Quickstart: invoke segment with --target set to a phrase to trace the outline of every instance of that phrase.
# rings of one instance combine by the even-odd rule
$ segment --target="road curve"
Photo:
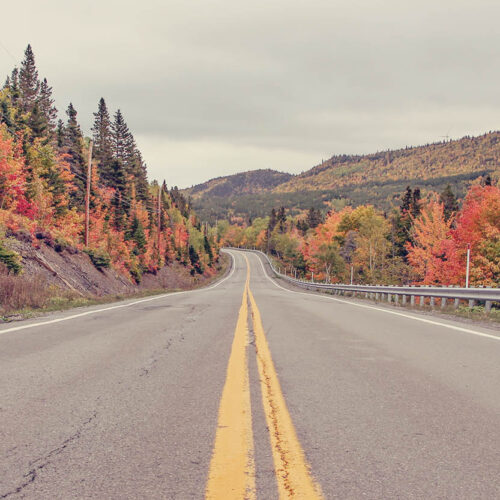
[[[206,289],[62,313],[0,328],[0,498],[58,499],[87,498],[103,499],[280,498],[500,498],[500,338],[497,331],[479,327],[466,327],[470,332],[448,328],[463,324],[441,319],[425,323],[409,315],[393,315],[389,309],[365,307],[362,303],[288,289],[270,277],[265,263],[254,253],[233,251],[234,268],[227,278]]]

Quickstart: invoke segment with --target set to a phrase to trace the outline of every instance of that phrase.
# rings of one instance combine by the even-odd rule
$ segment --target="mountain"
[[[305,172],[295,176],[270,170],[257,170],[211,180],[185,191],[193,198],[193,206],[204,220],[213,220],[217,218],[246,218],[267,215],[272,207],[285,206],[292,214],[312,207],[326,210],[333,207],[339,208],[347,204],[355,206],[369,203],[386,210],[399,203],[400,195],[407,185],[420,188],[424,194],[430,191],[442,191],[449,183],[457,196],[463,196],[468,186],[477,179],[489,175],[497,177],[500,172],[500,131],[494,131],[475,137],[466,136],[460,139],[395,150],[391,150],[364,155],[337,155]]]

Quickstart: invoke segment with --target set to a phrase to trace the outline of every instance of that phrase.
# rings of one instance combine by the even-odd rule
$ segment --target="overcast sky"
[[[89,132],[99,97],[104,96],[111,111],[121,108],[148,165],[151,178],[165,178],[168,184],[185,187],[222,175],[257,168],[270,168],[296,173],[308,169],[334,154],[363,153],[439,141],[444,134],[456,138],[500,128],[500,0],[382,0],[303,0],[177,0],[100,0],[77,2],[65,0],[26,0],[2,6],[2,28],[0,32],[0,75],[7,75],[23,56],[27,42],[32,44],[40,74],[52,84],[60,113],[72,100],[85,133]]]

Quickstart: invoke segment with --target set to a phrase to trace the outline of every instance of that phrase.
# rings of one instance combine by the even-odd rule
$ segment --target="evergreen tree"
[[[40,138],[46,137],[48,130],[48,126],[46,118],[37,101],[35,103],[29,116],[28,125],[31,131],[31,139]]]
[[[52,87],[49,86],[46,78],[41,82],[38,103],[40,110],[43,115],[46,126],[45,127],[47,135],[51,140],[54,136],[54,133],[56,129],[57,109],[54,104],[54,100],[52,97]]]
[[[20,101],[21,109],[23,113],[31,112],[39,93],[40,87],[40,83],[38,79],[38,72],[36,68],[35,60],[31,45],[28,45],[24,53],[25,57],[21,64],[21,68],[19,72],[19,79]]]
[[[112,150],[113,157],[121,161],[125,166],[129,158],[131,143],[131,135],[120,109],[118,109],[114,116],[114,120],[111,126]]]
[[[75,176],[73,181],[77,189],[72,195],[72,205],[80,206],[84,204],[86,187],[86,173],[84,153],[83,135],[77,120],[77,112],[70,102],[66,112],[68,119],[66,126],[64,129],[63,150],[67,155],[67,160],[70,166],[71,171]]]
[[[411,209],[411,214],[414,218],[419,216],[421,212],[421,193],[419,188],[418,187],[414,189],[413,193]]]
[[[323,222],[323,219],[321,213],[319,209],[314,209],[314,207],[311,207],[308,212],[306,218],[306,222],[308,227],[310,228],[314,228],[316,227]]]
[[[120,110],[114,114],[114,120],[111,126],[112,147],[113,157],[121,162],[127,177],[132,177],[134,183],[137,199],[146,203],[149,209],[149,202],[146,166],[143,161],[141,154],[136,146],[134,138],[128,127]]]
[[[278,211],[277,214],[277,222],[279,229],[280,232],[283,233],[286,231],[286,218],[285,209],[282,205]]]
[[[203,274],[203,268],[202,268],[199,255],[195,248],[191,245],[189,245],[189,258],[194,271],[195,271],[199,274]],[[194,272],[191,273],[194,274]]]
[[[412,224],[411,215],[414,197],[413,191],[408,185],[402,197],[399,212],[393,216],[392,225],[392,233],[393,255],[406,258],[407,254],[406,243],[410,241],[410,232]]]
[[[147,242],[142,224],[135,214],[130,228],[129,235],[129,239],[133,240],[135,244],[134,253],[135,255],[139,255],[143,254],[146,248]]]
[[[64,125],[63,120],[59,119],[57,124],[56,135],[56,141],[57,147],[60,151],[63,148],[64,144]]]
[[[98,109],[94,114],[94,124],[92,128],[94,147],[94,151],[93,155],[97,163],[100,178],[104,184],[111,187],[115,187],[113,179],[113,139],[111,129],[111,119],[104,99],[102,97],[99,102]]]
[[[407,186],[404,194],[402,198],[402,202],[400,206],[400,210],[401,214],[409,212],[411,208],[413,200],[413,194],[412,190],[410,186]]]
[[[208,240],[207,236],[205,234],[204,239],[204,249],[209,258],[209,266],[212,266],[213,262],[213,254],[212,249]]]
[[[446,222],[450,219],[452,215],[458,211],[458,204],[457,199],[452,190],[449,183],[440,195],[440,200],[442,204],[443,202],[444,208],[444,215]]]

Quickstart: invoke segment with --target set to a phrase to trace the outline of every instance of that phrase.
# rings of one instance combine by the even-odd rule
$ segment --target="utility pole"
[[[162,187],[159,183],[158,185],[159,189],[158,191],[157,208],[158,212],[157,229],[157,237],[158,255],[159,260],[160,258],[160,254],[161,232],[161,199]]]
[[[89,233],[90,201],[91,178],[92,172],[92,158],[93,142],[91,139],[89,145],[88,163],[86,185],[85,211],[85,240],[84,242],[86,247],[88,247],[89,241]]]

